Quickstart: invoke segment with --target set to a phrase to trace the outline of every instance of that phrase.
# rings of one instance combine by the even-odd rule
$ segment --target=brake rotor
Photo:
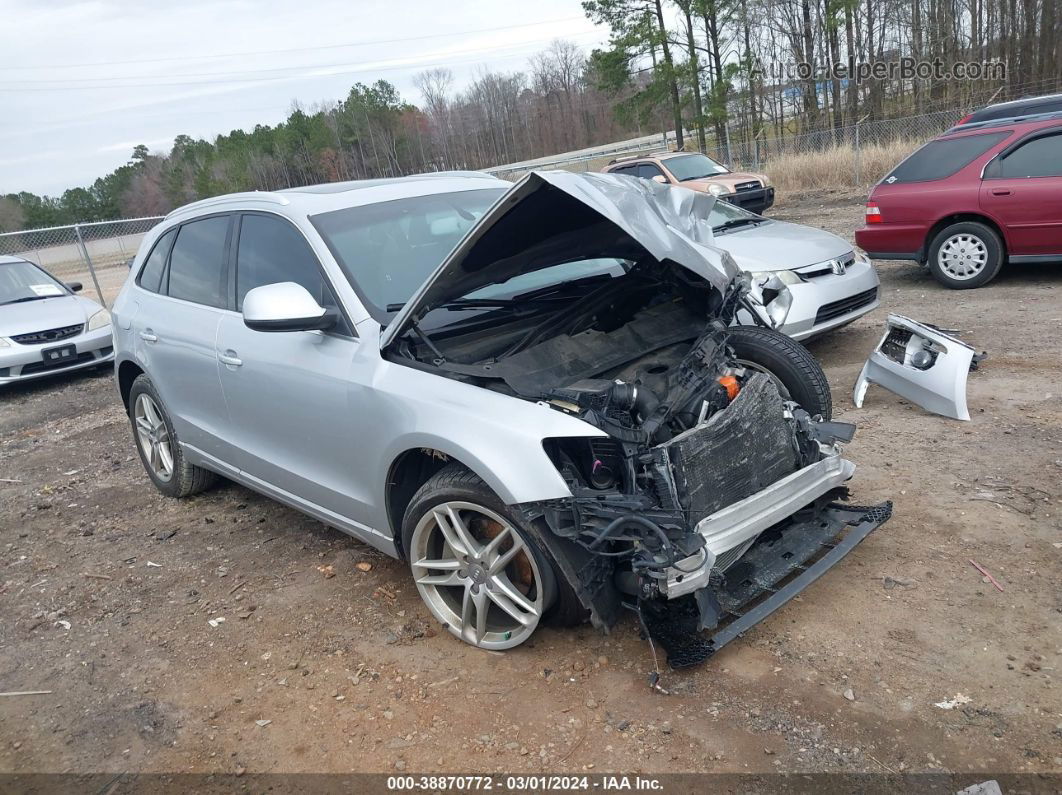
[[[510,569],[515,572],[516,578],[512,581],[525,595],[529,593],[534,583],[533,571],[525,551],[520,551],[509,564]],[[502,525],[496,521],[488,518],[482,517],[476,521],[475,528],[477,535],[484,536],[486,541],[494,540],[504,529]],[[512,541],[508,540],[500,551],[504,552],[512,546]]]

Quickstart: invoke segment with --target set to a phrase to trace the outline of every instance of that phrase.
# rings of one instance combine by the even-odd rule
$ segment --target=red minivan
[[[914,260],[929,267],[935,279],[951,289],[980,288],[994,278],[1004,263],[1062,262],[1062,112],[958,125],[909,155],[873,188],[867,203],[865,226],[856,231],[856,243],[873,258]]]

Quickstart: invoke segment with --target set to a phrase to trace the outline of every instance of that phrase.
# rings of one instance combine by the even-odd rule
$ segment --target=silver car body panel
[[[679,561],[676,566],[669,569],[664,590],[670,600],[706,586],[717,559],[726,552],[754,540],[759,534],[850,479],[855,472],[855,464],[841,457],[835,448],[823,448],[828,457],[795,472],[745,499],[717,511],[699,522],[695,529],[705,538],[705,545],[697,554]]]
[[[396,553],[386,502],[387,485],[393,464],[405,453],[427,449],[457,460],[478,474],[507,505],[571,497],[570,490],[542,447],[544,438],[606,436],[600,429],[550,408],[386,360],[380,355],[380,324],[369,315],[308,217],[337,209],[422,195],[499,187],[501,180],[481,176],[445,175],[428,178],[388,181],[343,192],[313,190],[211,199],[174,212],[146,236],[113,311],[118,366],[130,361],[153,378],[190,462],[211,469],[309,514],[392,555]],[[144,290],[134,280],[156,240],[174,225],[206,214],[245,210],[278,215],[296,226],[312,248],[355,331],[352,337],[314,332],[263,333],[247,329],[239,312],[202,306]],[[186,372],[183,385],[165,376],[164,371]],[[194,325],[179,332],[180,340],[171,338],[174,325]],[[225,364],[220,357],[239,358],[240,365]],[[205,317],[187,318],[189,312],[205,312]],[[185,367],[197,368],[193,378]]]
[[[84,296],[68,293],[38,300],[0,306],[0,337],[8,343],[0,346],[0,385],[35,379],[103,364],[114,360],[112,333],[110,324],[91,331],[86,331],[89,319],[103,308],[100,304]],[[78,355],[89,354],[90,358],[65,366],[33,371],[23,376],[22,369],[27,365],[41,364],[44,349],[74,343]],[[77,325],[85,326],[79,334],[54,341],[39,343],[18,343],[10,339],[15,336]],[[26,262],[20,258],[3,255],[0,259],[0,267],[7,263]]]
[[[609,221],[658,261],[671,261],[702,277],[722,291],[739,271],[731,257],[715,246],[710,225],[706,221],[716,200],[709,195],[687,190],[675,190],[655,182],[616,175],[552,171],[529,173],[488,210],[433,274],[410,299],[388,326],[381,338],[381,346],[385,347],[408,328],[412,320],[434,307],[488,285],[504,281],[518,273],[521,263],[512,260],[509,266],[469,271],[463,267],[484,237],[502,218],[521,211],[523,203],[539,192],[554,189],[582,203]]]
[[[901,315],[889,314],[886,323],[886,330],[874,351],[869,356],[855,384],[853,398],[856,407],[862,407],[868,386],[876,384],[930,411],[947,417],[966,421],[970,419],[966,397],[966,383],[976,350],[959,339]],[[902,361],[898,361],[885,353],[882,348],[895,329],[910,337],[903,346]],[[924,350],[931,350],[935,355],[932,364],[924,370],[914,366],[912,357]]]

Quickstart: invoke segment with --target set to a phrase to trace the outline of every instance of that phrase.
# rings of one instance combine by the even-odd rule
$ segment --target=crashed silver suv
[[[760,318],[783,285],[757,287],[712,240],[709,196],[609,175],[532,174],[499,196],[498,181],[478,175],[449,174],[216,197],[175,211],[146,238],[114,309],[118,388],[147,474],[163,493],[180,498],[203,489],[218,475],[238,481],[408,562],[416,587],[434,616],[456,636],[483,649],[506,649],[523,642],[546,618],[610,628],[629,605],[678,666],[698,662],[800,591],[888,517],[889,507],[852,507],[841,502],[854,466],[838,454],[854,427],[829,421],[829,392],[820,368],[799,344],[769,327],[728,328],[739,308]]]

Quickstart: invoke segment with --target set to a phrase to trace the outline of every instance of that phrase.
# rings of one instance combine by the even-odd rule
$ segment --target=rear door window
[[[885,183],[933,181],[945,178],[954,174],[1009,136],[1012,132],[1007,131],[989,134],[973,135],[932,141],[918,150],[898,165],[885,179]]]
[[[139,283],[141,287],[152,292],[159,292],[166,261],[176,230],[171,228],[156,243],[144,264],[139,277]]]
[[[226,308],[227,282],[225,264],[225,254],[230,218],[226,216],[217,216],[181,225],[171,252],[167,291],[169,296],[218,308]]]
[[[1062,134],[1055,134],[1034,139],[1023,144],[1002,158],[998,171],[998,177],[1045,177],[1062,176]]]

